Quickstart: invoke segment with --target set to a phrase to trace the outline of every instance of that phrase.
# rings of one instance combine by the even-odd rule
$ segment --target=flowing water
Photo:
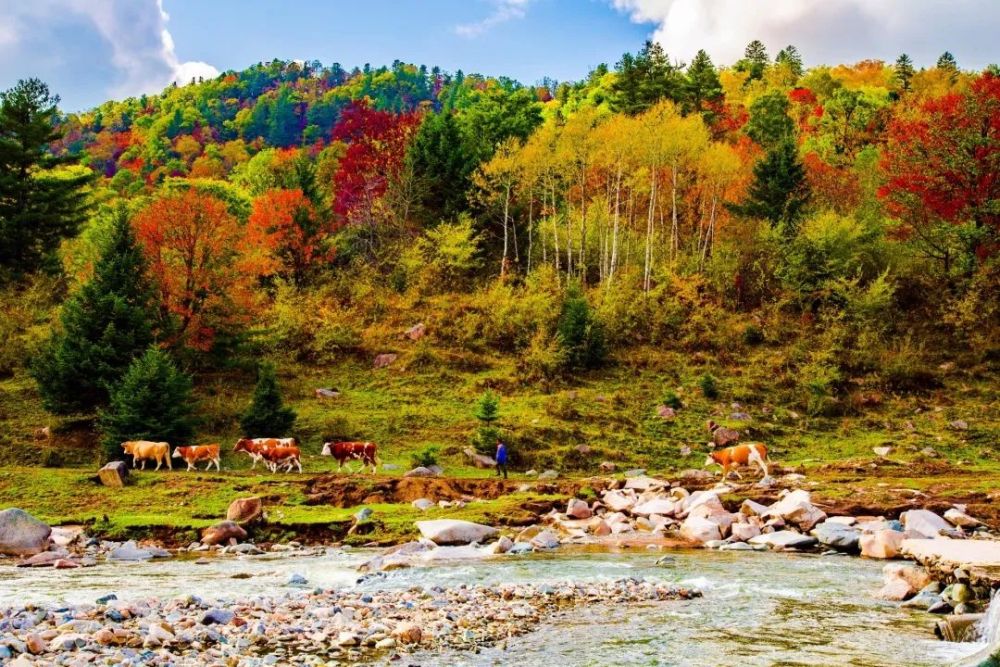
[[[573,553],[563,549],[558,552],[399,570],[357,584],[356,566],[371,554],[330,550],[323,556],[272,556],[216,559],[206,566],[183,560],[112,564],[79,570],[29,570],[0,565],[0,605],[34,602],[88,602],[110,592],[121,598],[189,594],[220,600],[265,594],[301,595],[285,585],[292,572],[305,576],[312,586],[335,588],[357,586],[372,590],[418,586],[485,585],[524,582],[611,580],[635,576],[701,588],[705,597],[698,600],[623,606],[590,606],[564,612],[534,632],[480,652],[423,653],[408,658],[406,664],[446,666],[507,664],[564,666],[641,665],[700,667],[731,665],[903,666],[914,667],[951,664],[983,646],[944,643],[933,640],[931,616],[874,599],[871,593],[881,586],[881,563],[848,557],[701,551],[671,553],[672,561],[663,567],[655,565],[658,554]]]

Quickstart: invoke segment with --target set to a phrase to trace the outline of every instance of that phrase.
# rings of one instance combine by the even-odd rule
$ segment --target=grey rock
[[[233,610],[213,608],[204,614],[201,620],[202,625],[212,625],[214,624],[225,625],[232,621],[235,616]]]
[[[45,551],[48,547],[51,528],[47,525],[19,508],[10,508],[0,512],[0,554],[13,555],[32,555]]]
[[[820,544],[845,552],[856,553],[860,551],[860,530],[838,523],[833,523],[828,521],[815,526],[809,533],[816,538]]]
[[[129,474],[127,466],[124,461],[112,461],[103,466],[98,472],[99,479],[104,486],[116,488],[124,487],[128,482]]]

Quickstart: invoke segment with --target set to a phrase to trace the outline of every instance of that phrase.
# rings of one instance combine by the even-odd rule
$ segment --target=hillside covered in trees
[[[474,399],[488,388],[502,396],[500,424],[523,465],[572,465],[566,449],[584,443],[617,460],[680,466],[675,443],[701,443],[706,416],[740,414],[736,401],[770,416],[749,431],[778,441],[781,454],[805,457],[823,432],[844,442],[830,451],[853,453],[884,440],[947,443],[958,456],[995,457],[1000,319],[1000,71],[967,72],[947,53],[932,67],[919,69],[907,58],[807,69],[792,45],[772,56],[756,41],[739,62],[719,67],[703,51],[689,64],[677,64],[654,42],[577,82],[536,85],[403,64],[347,71],[338,65],[277,61],[65,116],[39,81],[6,92],[0,111],[0,313],[4,459],[36,462],[30,431],[47,423],[94,458],[94,444],[133,437],[215,439],[236,435],[259,368],[275,392],[275,370],[299,416],[295,431],[315,450],[322,436],[378,439],[393,456],[426,445],[453,455],[470,439]],[[317,406],[311,390],[332,384],[345,391],[344,403]],[[372,371],[372,359],[387,352],[398,355],[385,370]],[[654,416],[659,403],[679,411],[676,422]],[[428,333],[415,341],[400,334],[419,322]]]

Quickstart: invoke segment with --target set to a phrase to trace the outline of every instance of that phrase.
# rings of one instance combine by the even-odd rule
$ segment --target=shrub
[[[132,440],[166,441],[176,445],[188,441],[193,433],[194,420],[192,416],[191,379],[177,368],[168,353],[152,346],[143,355],[132,362],[120,383],[112,390],[108,409],[100,414],[99,422],[106,456],[110,459],[121,458],[120,442]]]
[[[699,386],[704,397],[711,400],[718,398],[719,394],[718,381],[713,375],[706,373],[699,379]]]
[[[566,353],[566,365],[568,369],[575,370],[592,369],[603,365],[607,352],[603,328],[592,312],[586,297],[578,285],[573,284],[567,290],[563,303],[558,325],[558,332],[563,348]]]
[[[679,409],[683,407],[682,401],[675,391],[671,390],[667,390],[662,399],[662,404],[674,409]]]
[[[426,446],[421,450],[413,454],[410,460],[410,464],[413,468],[420,467],[428,468],[438,464],[438,456],[441,449],[437,446]]]
[[[64,465],[63,457],[58,449],[46,449],[42,456],[41,462],[43,467],[50,468],[58,468]]]
[[[290,431],[296,419],[295,411],[283,405],[274,366],[265,363],[259,367],[258,378],[251,403],[240,419],[241,429],[245,437],[283,437]]]
[[[748,325],[744,330],[742,336],[744,343],[749,346],[754,346],[762,344],[765,342],[765,336],[762,329],[754,325]]]
[[[533,337],[529,346],[517,359],[517,369],[518,375],[522,381],[542,383],[543,389],[547,389],[559,376],[566,363],[566,352],[558,338],[550,336],[540,329]]]
[[[477,401],[473,414],[480,421],[480,425],[472,439],[472,443],[476,450],[483,454],[492,455],[497,440],[500,436],[500,429],[494,424],[500,417],[500,398],[490,390],[486,390]]]

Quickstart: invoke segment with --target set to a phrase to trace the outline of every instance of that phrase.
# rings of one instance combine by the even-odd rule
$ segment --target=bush
[[[121,458],[120,442],[133,440],[165,441],[174,444],[186,443],[193,434],[194,420],[192,416],[191,379],[178,369],[165,351],[152,347],[132,362],[120,383],[112,390],[108,409],[101,412],[99,420],[106,457],[110,460]]]
[[[717,380],[713,375],[706,373],[699,379],[699,386],[704,397],[711,400],[718,398],[719,392]]]
[[[586,298],[579,285],[573,284],[567,290],[563,303],[558,325],[558,334],[566,354],[566,367],[571,370],[578,370],[598,368],[604,363],[607,352],[603,327],[593,314]]]
[[[744,343],[749,346],[754,346],[762,344],[765,342],[765,336],[762,329],[754,325],[748,325],[744,330],[742,336]]]
[[[251,404],[239,420],[243,435],[247,437],[285,437],[291,429],[296,419],[295,411],[283,405],[274,366],[265,363],[259,367],[258,378]]]
[[[411,457],[410,464],[413,468],[422,467],[428,468],[438,464],[438,456],[441,449],[437,446],[428,446],[415,453]]]
[[[667,390],[662,399],[662,404],[675,410],[683,407],[682,401],[675,391],[671,390]]]
[[[63,457],[58,449],[46,449],[42,456],[41,462],[43,467],[50,468],[58,468],[64,465]]]
[[[567,357],[566,352],[558,339],[540,330],[533,337],[529,346],[517,359],[517,370],[519,378],[524,382],[542,383],[542,388],[547,390],[551,383],[558,379],[562,370],[565,366]]]
[[[492,455],[498,438],[500,438],[500,429],[494,424],[500,417],[500,398],[490,390],[486,390],[478,400],[473,414],[480,421],[480,425],[472,439],[472,443],[476,450],[483,454]]]

